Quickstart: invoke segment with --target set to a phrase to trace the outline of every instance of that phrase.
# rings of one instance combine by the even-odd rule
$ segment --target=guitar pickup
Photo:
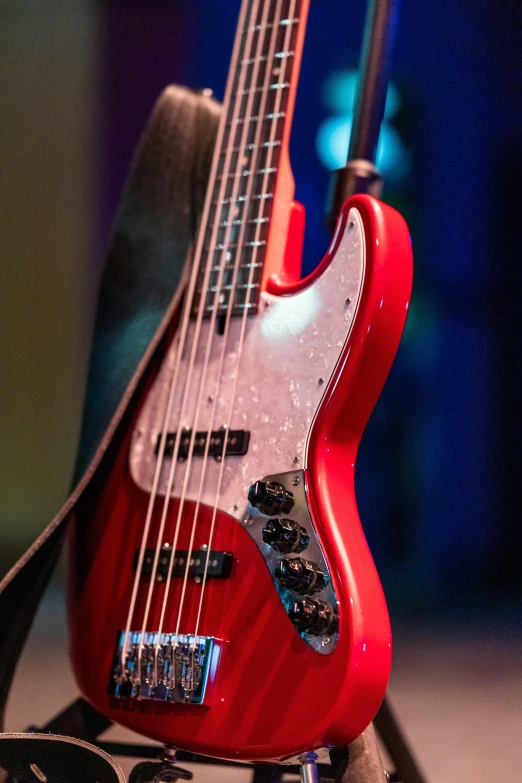
[[[223,428],[211,432],[208,448],[208,455],[219,460],[222,456],[226,437],[226,445],[225,456],[242,456],[247,454],[251,432],[244,430],[230,430]],[[192,429],[184,429],[181,434],[177,456],[180,461],[188,459],[192,434]],[[193,456],[198,457],[204,456],[207,439],[209,435],[208,431],[197,431],[194,439]],[[165,457],[173,457],[177,432],[166,434]],[[161,438],[161,433],[156,441],[155,455],[159,454]]]
[[[233,561],[233,555],[228,552],[221,552],[211,550],[208,559],[207,579],[224,579],[230,577]],[[189,577],[202,579],[204,575],[208,550],[195,550],[191,552],[188,573]],[[168,575],[172,554],[172,549],[163,546],[159,554],[155,577],[159,581],[165,581]],[[172,567],[171,578],[184,577],[189,553],[188,550],[176,550],[174,563]],[[146,549],[141,571],[143,577],[152,577],[155,554],[155,549]],[[136,550],[133,563],[133,570],[137,571],[140,550]]]

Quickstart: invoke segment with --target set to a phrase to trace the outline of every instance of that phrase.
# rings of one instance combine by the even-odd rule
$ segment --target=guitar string
[[[200,302],[195,328],[179,417],[179,425],[167,482],[159,531],[156,546],[157,557],[161,548],[177,464],[176,456],[178,452],[183,420],[185,416],[193,379],[196,355],[200,344],[200,335],[205,309],[205,299]],[[217,218],[212,225],[210,244],[210,252],[208,257],[201,291],[207,291],[219,227]],[[178,513],[172,544],[170,548],[171,554],[165,584],[165,595],[168,595],[174,562],[177,543],[181,526],[181,514]],[[226,150],[221,182],[219,189],[218,200],[222,200],[227,191],[227,181],[230,175],[230,163],[233,151],[229,145]],[[231,67],[231,80],[234,87],[237,78],[237,93],[241,95],[245,82],[248,69],[243,63],[238,72]],[[242,61],[247,61],[251,53],[254,27],[250,26],[244,36]],[[157,659],[167,601],[164,600],[160,620],[160,629],[157,633],[154,656],[153,674],[157,668]],[[230,119],[230,103],[224,113],[227,117],[227,123],[234,129],[241,105],[241,100],[236,100],[233,105],[232,117]],[[156,580],[152,578],[149,588],[143,622],[144,629],[148,620]],[[192,427],[190,438],[188,468],[193,452],[197,428]],[[213,312],[210,321],[210,330],[215,329],[219,289],[216,294]],[[143,638],[138,655],[138,668],[140,672],[144,640]],[[248,8],[257,8],[260,0],[255,0]],[[186,488],[186,481],[183,483],[183,496]],[[220,277],[224,274],[221,268]],[[215,190],[215,185],[209,191]]]
[[[206,563],[201,585],[201,590],[195,629],[193,637],[197,638],[201,619],[203,603],[208,574],[208,566],[213,537],[221,487],[222,476],[223,476],[225,446],[223,450],[219,473],[209,537]],[[239,340],[237,365],[239,366],[246,328],[248,310],[246,307],[242,317],[240,336]],[[229,417],[232,415],[239,373],[235,374],[229,410]],[[292,28],[290,24],[285,32],[284,51],[288,51],[291,40]],[[298,0],[291,0],[288,17],[293,18]],[[284,79],[288,59],[283,59],[279,80]],[[277,121],[272,122],[270,141],[272,141],[277,127]],[[269,169],[274,147],[268,146],[270,160],[265,169]],[[193,679],[195,662],[193,650],[191,665]],[[282,97],[282,90],[276,98],[276,103],[280,104]],[[266,186],[267,173],[264,174],[263,191]],[[252,275],[254,267],[252,265],[249,271],[249,282]],[[247,288],[247,303],[250,297],[251,288]],[[257,223],[256,228],[256,236],[261,224]],[[274,110],[274,114],[279,111],[279,106]],[[258,215],[262,212],[261,208]]]
[[[207,223],[216,180],[216,175],[219,162],[219,154],[228,119],[228,111],[237,71],[237,64],[242,46],[246,41],[246,36],[237,36],[232,55],[233,66],[227,83],[224,102],[227,109],[222,115],[218,130],[216,142],[216,152],[213,157],[204,207],[197,239],[192,270],[183,308],[179,336],[176,346],[174,365],[171,378],[157,458],[142,537],[136,571],[121,652],[121,661],[122,673],[125,674],[125,658],[127,644],[132,649],[130,634],[136,603],[147,542],[165,454],[168,429],[174,396],[178,381],[179,372],[187,335],[193,301],[204,243],[207,235]],[[245,18],[251,3],[243,1],[238,26],[244,27]],[[174,444],[174,455],[178,452],[181,433],[179,427]],[[219,191],[219,199],[223,199],[223,191],[226,186],[226,179],[223,178]],[[138,675],[141,670],[141,646],[140,644]],[[229,165],[230,155],[225,157],[225,167]],[[143,625],[141,641],[143,641],[146,626]],[[204,280],[203,285],[206,286],[209,282]]]
[[[199,382],[194,416],[191,422],[192,432],[187,457],[185,471],[176,520],[176,532],[180,531],[186,497],[187,489],[192,467],[196,434],[212,344],[219,307],[227,250],[231,229],[231,223],[228,219],[223,244],[219,265],[219,273],[214,297],[212,314],[209,324],[208,336],[203,361],[203,366]],[[249,128],[249,122],[243,122],[242,127],[231,195],[228,217],[232,214],[233,205],[238,198],[243,162],[243,154],[246,150]],[[174,564],[172,553],[167,574],[155,651],[155,671],[156,669],[161,636],[171,585],[171,577]],[[259,35],[257,41],[254,67],[249,85],[255,84],[259,65],[258,56],[264,42],[264,36]],[[184,596],[192,552],[193,535],[191,540],[185,564],[181,602]],[[246,116],[249,117],[254,101],[254,91],[248,87]],[[253,21],[257,23],[261,0],[256,0],[253,10]],[[236,126],[228,139],[235,149],[238,126]],[[187,388],[189,386],[194,370],[194,363],[191,363],[188,372]],[[210,436],[205,441],[204,461],[208,455]],[[209,264],[215,264],[215,252],[209,256]],[[216,216],[216,223],[220,222],[223,216],[223,209]],[[242,101],[240,97],[237,102],[236,110],[241,108]],[[216,399],[215,395],[212,402],[212,411],[215,411]],[[264,3],[262,13],[266,15],[268,4]],[[179,622],[175,632],[175,642],[179,634]],[[174,554],[178,536],[175,536],[176,542],[171,547]],[[250,27],[251,32],[256,32],[256,24]],[[250,35],[252,41],[255,35]],[[239,94],[242,87],[238,87]],[[238,260],[240,254],[236,254]]]
[[[177,429],[178,443],[181,437],[182,423],[185,415],[190,392],[196,355],[199,347],[200,334],[205,308],[205,300],[200,303],[195,331],[193,337],[188,370],[186,378],[179,419],[179,425]],[[169,507],[177,463],[176,457],[179,447],[176,443],[174,450],[169,472],[156,548],[156,561],[160,551]],[[211,233],[210,246],[202,288],[203,293],[207,289],[210,277],[210,271],[214,255],[213,251],[219,229],[218,221],[214,220]],[[177,543],[180,531],[181,515],[178,514],[171,551],[165,588],[166,595],[169,590]],[[230,163],[232,155],[227,148],[219,193],[219,199],[223,198],[226,191],[230,170]],[[147,625],[153,595],[156,587],[153,568],[153,576],[149,588],[143,621],[143,628]],[[250,28],[247,32],[244,42],[243,59],[247,59],[244,55],[250,53],[254,30]],[[239,73],[237,88],[240,94],[244,86],[248,69],[242,66]],[[229,122],[232,128],[237,118],[240,102],[235,100],[232,118]],[[189,449],[189,455],[193,451],[196,433],[196,428],[192,427]],[[138,656],[138,668],[141,673],[141,662],[144,640],[142,639]],[[155,648],[155,662],[152,672],[156,672],[157,653],[160,647],[156,643]],[[212,313],[211,322],[211,328],[215,326],[216,310]],[[165,601],[159,623],[162,629],[165,608]],[[161,639],[161,630],[159,630],[157,639]],[[229,117],[230,105],[225,113]],[[254,6],[260,0],[254,0]],[[236,75],[232,77],[235,81]]]
[[[220,384],[226,348],[229,322],[234,306],[234,300],[241,259],[241,250],[244,238],[248,213],[248,207],[244,210],[246,218],[241,220],[238,237],[234,239],[237,249],[235,257],[230,292],[218,362],[217,385],[211,392],[213,402],[209,417],[210,423],[206,437],[196,501],[193,515],[191,533],[179,605],[175,631],[175,639],[177,643],[185,599],[186,591],[195,535],[198,524],[198,517],[208,461],[210,443],[220,388]],[[261,94],[260,106],[255,110],[259,120],[251,119],[253,110],[255,96],[253,90],[248,97],[245,113],[246,120],[243,124],[238,154],[237,181],[231,197],[227,228],[220,264],[226,259],[226,246],[230,235],[235,206],[238,202],[240,170],[248,165],[251,173],[247,178],[246,199],[244,203],[248,204],[258,164],[258,147],[265,109],[268,66],[264,78],[265,88]],[[267,34],[258,35],[251,84],[257,85],[261,63],[261,56],[265,49]],[[202,371],[200,389],[205,387],[207,380],[208,364],[214,339],[214,330],[209,330],[205,360]],[[268,30],[266,25],[270,4],[264,1],[259,22],[262,30]],[[255,130],[254,149],[250,161],[247,161],[248,140],[253,126]],[[277,28],[274,26],[270,41],[269,51],[271,52],[275,46]],[[224,443],[228,440],[229,422],[226,420],[224,427]],[[193,426],[196,430],[200,406],[196,405],[196,419]],[[218,286],[222,292],[220,280]]]
[[[214,403],[211,413],[209,428],[206,434],[206,442],[192,523],[191,535],[182,591],[179,605],[175,636],[177,641],[183,612],[189,569],[193,551],[193,544],[198,523],[198,517],[208,461],[208,453],[215,412],[215,403],[219,395],[230,324],[242,253],[238,252],[235,259],[232,282],[230,287],[229,304],[227,309],[216,376],[216,385],[212,392]],[[278,24],[281,18],[282,0],[278,1],[266,60],[267,64],[264,76],[264,83],[258,112],[259,120],[253,123],[245,123],[245,130],[240,147],[244,146],[248,139],[253,126],[255,130],[253,153],[251,159],[248,163],[251,171],[255,172],[259,163],[260,140],[268,95],[268,86],[272,75],[269,65],[274,58],[278,35]],[[237,244],[238,248],[242,247],[250,208],[247,206],[240,228]],[[248,178],[245,196],[248,205],[255,178],[255,173]],[[224,450],[225,452],[230,419],[230,415],[225,422]],[[252,82],[257,83],[259,65],[257,61]],[[265,25],[268,7],[266,3],[261,24]],[[193,655],[198,641],[195,636],[191,649]],[[209,562],[210,550],[207,546],[205,565]],[[212,331],[209,335],[209,343],[212,344],[214,337]],[[203,371],[203,381],[206,376],[207,366]],[[236,197],[232,196],[232,204],[236,204]],[[260,54],[258,46],[256,60]],[[221,464],[225,457],[221,454]],[[251,113],[247,109],[247,117]],[[263,39],[263,51],[265,42]]]

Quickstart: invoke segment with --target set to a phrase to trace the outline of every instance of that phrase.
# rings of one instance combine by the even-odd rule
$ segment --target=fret
[[[228,179],[232,178],[241,177],[247,177],[252,175],[257,176],[255,175],[270,173],[268,174],[276,173],[278,169],[275,167],[266,168],[255,170],[257,171],[244,170],[240,172],[233,171],[225,175],[217,175],[216,180]]]
[[[228,198],[211,202],[213,206],[221,204],[224,205],[233,203],[234,201],[245,202],[248,200],[268,200],[273,199],[273,193],[267,193],[265,194],[258,194],[247,196],[240,196],[235,200],[231,198]]]
[[[231,291],[233,287],[236,292],[239,290],[256,289],[260,287],[260,283],[249,283],[243,284],[237,283],[233,286],[231,284],[223,285],[219,286],[215,285],[210,286],[207,290],[213,293],[220,291]]]
[[[266,223],[268,223],[270,219],[267,217],[259,217],[257,218],[249,219],[245,221],[240,219],[236,219],[231,221],[224,221],[219,224],[220,227],[226,227],[230,225],[234,226],[243,224],[248,225]]]
[[[244,124],[247,122],[256,122],[260,120],[277,119],[286,117],[286,112],[273,112],[265,115],[261,118],[258,116],[252,116],[244,118],[238,118],[231,121],[227,123],[227,126],[239,125]]]
[[[242,245],[235,244],[231,244],[227,243],[226,245],[222,243],[218,244],[213,248],[207,247],[204,248],[205,252],[209,252],[210,250],[217,251],[227,250],[232,249],[253,247],[261,247],[266,245],[266,240],[255,240],[253,241],[240,244]]]
[[[285,90],[290,87],[290,83],[285,82],[283,83],[275,83],[271,84],[268,88],[270,90]],[[257,87],[253,88],[248,88],[243,90],[239,92],[239,95],[248,95],[254,93],[259,93],[264,91],[264,87]]]
[[[251,262],[249,263],[245,263],[238,266],[238,272],[244,269],[257,268],[261,268],[265,265],[261,262]],[[216,264],[212,266],[211,265],[210,270],[211,274],[218,272],[222,269],[222,265]],[[233,270],[235,268],[232,266],[225,267],[225,271]],[[200,275],[203,276],[205,269],[200,269]]]
[[[282,142],[291,106],[289,102],[301,45],[299,27],[307,14],[308,0],[256,3],[251,0],[244,0],[243,22],[237,33],[235,57],[227,91],[219,147],[216,151],[211,187],[210,208],[206,214],[195,286],[195,295],[191,310],[194,318],[198,313],[204,317],[257,312],[276,184],[279,171]],[[276,18],[276,6],[284,18]]]
[[[277,140],[272,142],[264,142],[259,145],[255,145],[254,143],[247,144],[244,148],[240,147],[233,147],[221,150],[220,153],[221,156],[225,155],[229,152],[234,153],[239,152],[245,150],[251,150],[265,148],[270,148],[277,147],[281,146],[281,140]]]
[[[278,24],[278,26],[285,26],[298,24],[300,20],[297,16],[297,18],[281,20]],[[265,25],[255,25],[250,29],[254,31],[259,31],[265,29],[271,29],[274,27],[274,23],[268,23]]]
[[[264,63],[268,61],[268,57],[265,55],[261,56],[242,60],[240,62],[241,65],[248,65],[255,64],[255,62],[259,62]],[[286,52],[277,52],[274,56],[274,58],[281,59],[294,57],[295,54],[294,51],[290,51]]]
[[[249,264],[241,264],[237,269],[232,265],[228,265],[222,269],[217,264],[212,267],[207,284],[206,289],[215,291],[221,277],[221,281],[220,288],[228,288],[232,283],[235,274],[238,286],[249,283],[258,283],[261,276],[257,270],[262,268],[262,261],[256,261]],[[201,293],[203,289],[204,274],[202,270],[198,277],[197,292]]]
[[[257,302],[242,302],[240,303],[234,303],[232,313],[234,315],[238,314],[236,311],[239,310],[239,314],[245,309],[251,309],[257,311],[258,307]],[[227,307],[222,305],[223,304],[218,304],[218,310],[221,314],[226,315]],[[211,313],[214,309],[214,305],[207,305],[205,308],[205,312]]]

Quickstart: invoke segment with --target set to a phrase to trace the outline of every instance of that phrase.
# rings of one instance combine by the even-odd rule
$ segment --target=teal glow
[[[335,116],[326,119],[319,128],[316,139],[316,150],[320,160],[329,171],[345,166],[347,156],[352,119],[345,116]],[[385,122],[382,126],[377,151],[377,166],[385,178],[396,183],[404,178],[409,171],[410,165],[410,154],[402,142],[396,130]]]
[[[352,113],[354,104],[354,99],[357,86],[357,71],[353,70],[334,71],[327,77],[323,86],[323,100],[328,109],[335,113],[347,115]]]
[[[358,72],[355,70],[344,70],[340,71],[335,71],[326,78],[323,88],[322,96],[325,104],[332,113],[344,115],[351,115],[353,112],[355,95],[357,88]],[[385,118],[389,119],[395,116],[400,106],[401,100],[399,92],[395,85],[390,83],[388,87],[385,109]]]
[[[319,128],[316,139],[316,149],[320,160],[327,169],[332,170],[342,167],[346,162],[353,115],[353,110],[358,81],[358,72],[354,70],[343,70],[331,73],[324,82],[322,97],[326,105],[334,115],[326,119]],[[387,94],[384,121],[381,130],[377,152],[377,166],[385,178],[397,184],[406,176],[410,168],[411,155],[394,128],[389,124],[389,120],[395,116],[400,108],[401,96],[395,85],[389,84]]]

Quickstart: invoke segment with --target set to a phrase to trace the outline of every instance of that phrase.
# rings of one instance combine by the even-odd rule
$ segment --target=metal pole
[[[391,55],[395,34],[399,0],[370,0],[367,11],[361,57],[359,86],[355,103],[354,117],[347,160],[363,159],[375,164],[377,144],[384,113],[391,62]]]
[[[366,18],[359,74],[359,85],[355,102],[353,123],[346,166],[332,173],[327,200],[327,225],[333,231],[341,207],[348,198],[356,193],[368,193],[376,197],[381,196],[382,186],[382,178],[375,165],[376,151],[384,113],[391,61],[391,56],[397,22],[399,0],[369,0]]]

